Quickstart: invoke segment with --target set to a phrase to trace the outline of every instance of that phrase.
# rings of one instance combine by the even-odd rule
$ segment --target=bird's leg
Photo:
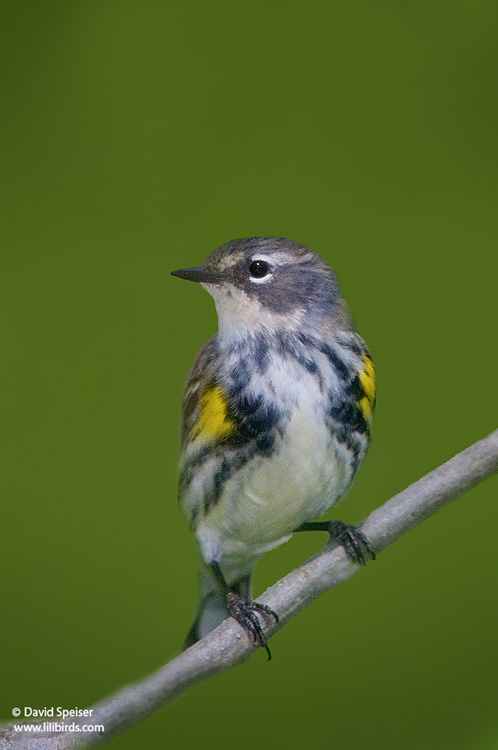
[[[226,597],[227,607],[230,614],[246,631],[251,637],[253,641],[266,650],[269,661],[271,658],[271,654],[267,642],[256,613],[273,617],[277,623],[280,617],[268,606],[249,600],[230,590],[230,589],[221,570],[220,565],[216,562],[211,562],[210,567],[218,583],[224,592]]]
[[[371,546],[369,541],[362,531],[355,526],[339,520],[334,521],[312,522],[303,523],[295,532],[312,531],[325,531],[329,533],[331,539],[338,541],[343,547],[347,555],[352,561],[361,565],[365,565],[368,559],[375,560],[376,555]]]

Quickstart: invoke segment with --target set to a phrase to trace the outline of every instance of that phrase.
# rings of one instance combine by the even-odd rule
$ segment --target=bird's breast
[[[321,516],[345,494],[352,478],[350,463],[331,433],[326,418],[326,404],[317,380],[304,378],[297,388],[294,382],[292,391],[274,379],[274,406],[282,416],[282,423],[275,426],[276,438],[269,453],[265,455],[255,455],[227,480],[218,500],[209,510],[199,531],[203,533],[203,525],[216,530],[225,557],[261,553],[285,540],[301,523]]]

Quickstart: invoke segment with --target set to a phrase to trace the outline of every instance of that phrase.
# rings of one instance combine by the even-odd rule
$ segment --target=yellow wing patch
[[[203,439],[220,439],[225,437],[234,431],[236,426],[229,414],[227,401],[220,387],[216,386],[207,389],[201,398],[200,407],[200,416],[193,428],[193,436]]]
[[[360,383],[364,393],[364,395],[358,403],[360,409],[365,420],[371,421],[376,398],[375,366],[369,357],[365,357],[363,361],[364,369],[359,375]]]

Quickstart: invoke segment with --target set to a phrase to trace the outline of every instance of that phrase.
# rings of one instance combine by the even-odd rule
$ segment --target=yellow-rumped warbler
[[[341,542],[352,559],[363,564],[374,555],[361,531],[340,521],[312,523],[347,494],[370,444],[372,415],[375,402],[375,372],[369,350],[355,328],[348,307],[341,296],[335,274],[316,252],[286,238],[254,237],[230,241],[213,251],[202,267],[174,271],[172,275],[201,283],[215,300],[220,331],[200,348],[186,381],[182,405],[179,501],[199,546],[202,559],[199,572],[201,604],[184,646],[192,645],[231,614],[271,656],[257,614],[279,617],[269,608],[251,601],[251,575],[261,555],[288,540],[295,531],[320,530],[329,532]]]

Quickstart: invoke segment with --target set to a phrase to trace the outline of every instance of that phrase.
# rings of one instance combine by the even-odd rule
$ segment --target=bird
[[[367,537],[355,526],[341,521],[318,521],[347,494],[367,453],[371,440],[376,393],[375,369],[369,349],[358,332],[333,270],[317,252],[289,239],[263,236],[234,239],[213,250],[202,266],[171,271],[171,275],[200,284],[215,300],[219,330],[200,348],[185,381],[180,416],[179,504],[197,543],[199,555],[198,579],[200,591],[199,607],[184,644],[184,649],[195,643],[232,615],[258,647],[263,647],[271,659],[265,629],[270,620],[278,621],[278,613],[252,599],[252,575],[257,562],[265,553],[288,541],[295,532],[323,531],[344,548],[352,561],[362,564],[376,556]]]

